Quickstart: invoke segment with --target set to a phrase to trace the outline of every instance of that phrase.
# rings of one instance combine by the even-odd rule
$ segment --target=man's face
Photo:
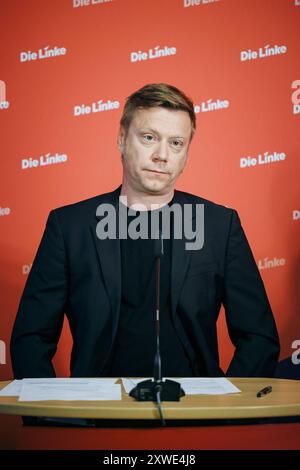
[[[118,139],[119,147],[123,156],[122,160],[123,164],[123,180],[129,188],[135,191],[151,194],[156,194],[163,195],[173,190],[178,177],[183,170],[187,160],[187,153],[190,140],[192,127],[190,118],[188,112],[157,107],[155,108],[137,110],[130,124],[127,135],[125,135],[125,131],[121,128]]]

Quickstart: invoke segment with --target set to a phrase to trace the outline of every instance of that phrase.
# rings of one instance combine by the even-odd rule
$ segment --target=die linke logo
[[[240,168],[246,168],[253,167],[259,165],[264,165],[279,162],[285,161],[286,159],[286,154],[283,152],[272,152],[274,153],[265,152],[260,154],[259,153],[257,157],[246,156],[248,157],[242,157],[240,160]]]
[[[110,3],[114,0],[73,0],[73,8],[95,5],[107,3]]]
[[[0,340],[0,363],[1,365],[5,365],[6,363],[6,345],[4,341],[2,340]]]
[[[22,266],[22,274],[24,275],[28,275],[32,267],[32,263],[28,264],[26,264]]]
[[[9,108],[9,103],[6,99],[6,84],[4,81],[0,80],[0,110],[4,110]]]
[[[55,46],[56,47],[51,48],[47,45],[46,47],[38,49],[38,51],[22,51],[20,54],[20,62],[22,63],[30,61],[42,60],[66,55],[67,51],[67,49],[63,47],[59,47]]]
[[[11,211],[11,209],[7,207],[1,207],[0,205],[0,217],[3,216],[5,216],[10,215]]]
[[[267,257],[264,258],[259,260],[258,263],[258,268],[261,270],[266,269],[270,269],[280,267],[282,267],[286,265],[286,259],[284,258],[279,258],[275,257],[271,259],[270,259]]]
[[[293,114],[300,114],[300,80],[294,80],[292,83],[291,88],[295,90],[296,91],[293,91],[291,99],[293,104]]]
[[[103,112],[112,110],[119,109],[120,105],[120,101],[113,101],[109,100],[107,101],[99,100],[95,102],[94,101],[91,105],[87,105],[83,104],[74,106],[74,116],[78,116],[85,115],[93,113]]]
[[[48,154],[42,155],[37,159],[31,157],[22,159],[21,164],[21,169],[23,170],[30,169],[38,167],[42,167],[51,165],[56,164],[65,163],[69,160],[66,154],[61,154],[55,153],[57,154],[51,155],[50,153],[46,153]]]
[[[201,112],[205,112],[218,110],[225,109],[229,108],[230,104],[231,103],[227,100],[219,100],[221,99],[214,100],[211,99],[204,101],[199,104],[194,106],[194,110],[196,114]]]
[[[252,50],[250,49],[241,51],[240,55],[240,59],[242,62],[252,60],[260,59],[273,56],[281,55],[286,53],[287,51],[287,46],[283,45],[279,46],[275,45],[271,47],[270,45],[266,45],[262,47],[261,47],[257,50]]]
[[[300,220],[300,210],[293,210],[292,216],[293,220]]]
[[[221,0],[184,0],[184,7],[189,7],[202,5],[207,4],[215,3]]]
[[[149,50],[144,52],[140,50],[136,52],[131,52],[130,56],[130,60],[132,63],[162,58],[171,56],[176,55],[177,51],[176,47],[167,47],[169,46],[160,47],[159,45],[155,47],[150,49]]]

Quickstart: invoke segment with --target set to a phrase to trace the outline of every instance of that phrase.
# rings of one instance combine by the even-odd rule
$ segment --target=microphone
[[[153,380],[146,380],[139,383],[130,391],[129,395],[133,397],[138,401],[153,401],[157,403],[159,410],[162,425],[165,425],[161,407],[161,401],[179,401],[181,397],[185,395],[185,393],[182,389],[180,383],[172,380],[162,381],[160,344],[160,283],[161,261],[164,253],[163,246],[163,236],[161,230],[159,230],[159,236],[154,241],[155,270],[156,278],[156,319],[155,323],[156,329],[156,352],[154,360],[153,376]]]
[[[154,362],[154,369],[153,371],[154,381],[158,382],[162,382],[161,364],[160,347],[160,277],[161,259],[164,253],[163,248],[163,238],[161,230],[159,230],[158,237],[154,241],[154,254],[156,262],[156,319],[155,323],[156,329],[156,352]]]

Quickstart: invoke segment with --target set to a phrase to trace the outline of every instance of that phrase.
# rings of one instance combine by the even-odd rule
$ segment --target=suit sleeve
[[[67,269],[64,243],[56,212],[52,210],[49,215],[44,233],[38,249],[21,298],[12,334],[10,347],[11,351],[12,365],[15,378],[19,379],[29,377],[54,377],[55,373],[52,363],[52,359],[55,353],[62,328],[67,295]]]
[[[227,248],[224,281],[224,302],[226,318],[230,338],[236,349],[226,375],[240,377],[272,377],[276,368],[280,348],[278,335],[272,312],[260,274],[236,211],[232,211],[231,225]]]

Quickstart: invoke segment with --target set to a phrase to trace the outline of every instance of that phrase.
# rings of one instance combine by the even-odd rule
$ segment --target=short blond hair
[[[191,140],[196,130],[196,118],[193,101],[180,90],[174,86],[164,83],[160,83],[156,84],[148,84],[131,94],[126,100],[122,116],[119,124],[124,128],[126,135],[135,113],[138,109],[147,109],[156,107],[160,107],[172,110],[180,110],[188,113],[191,121],[192,127]]]

